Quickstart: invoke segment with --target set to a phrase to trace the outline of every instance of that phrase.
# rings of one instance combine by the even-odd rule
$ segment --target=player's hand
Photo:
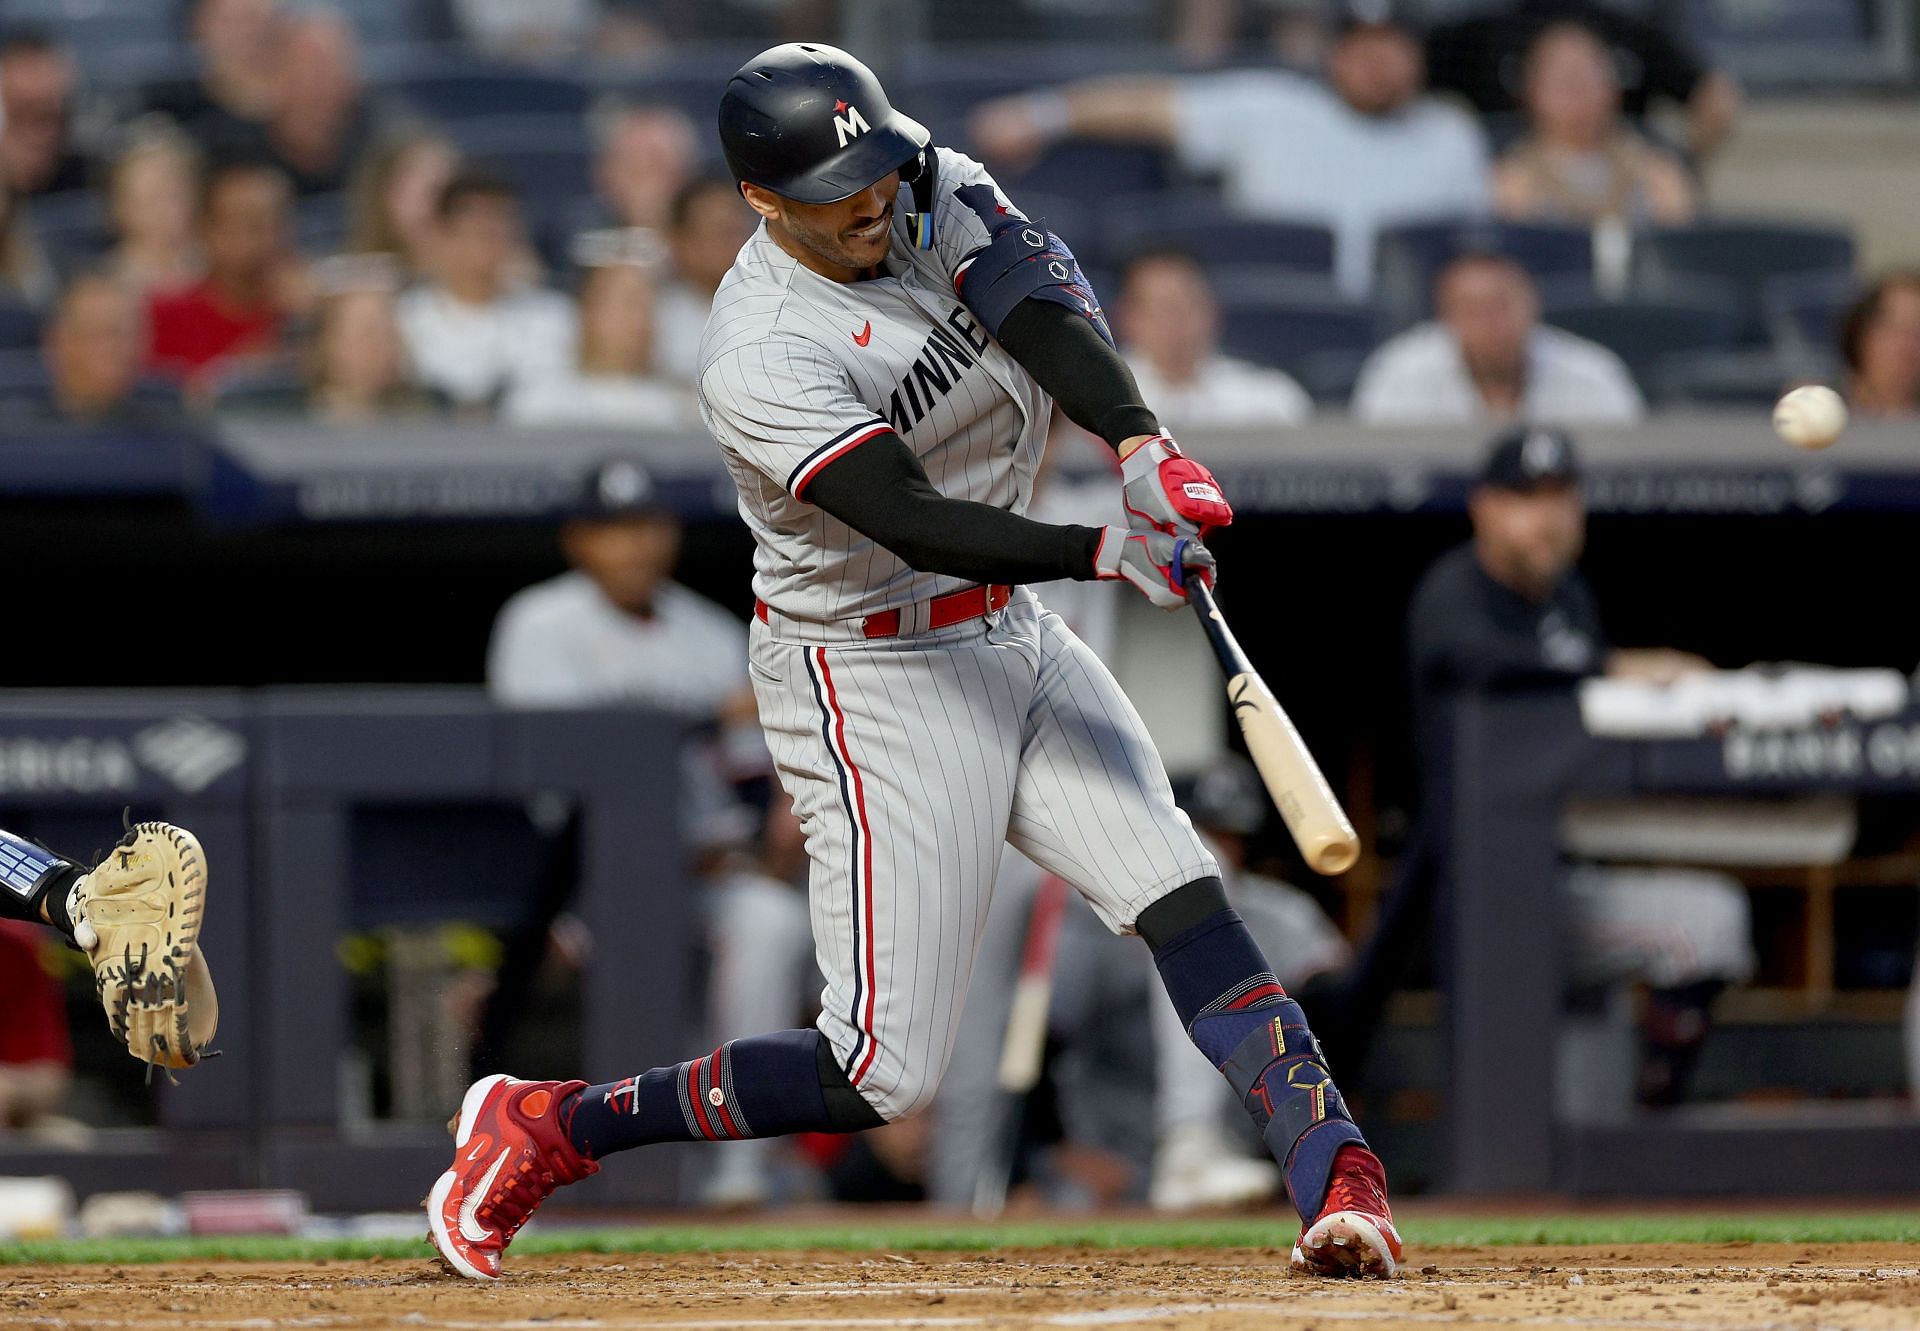
[[[1202,538],[1213,529],[1231,524],[1233,512],[1212,473],[1203,465],[1185,456],[1171,437],[1164,433],[1152,436],[1134,448],[1122,461],[1123,501],[1128,514],[1130,530],[1139,533],[1156,531],[1170,535]]]
[[[1134,532],[1115,526],[1106,526],[1095,559],[1095,573],[1100,580],[1123,579],[1135,585],[1155,606],[1172,611],[1186,605],[1186,579],[1197,578],[1210,588],[1214,585],[1216,565],[1213,554],[1196,537],[1171,535],[1160,531]]]
[[[968,134],[971,144],[981,157],[1010,168],[1020,168],[1031,164],[1047,146],[1050,137],[1040,116],[1035,115],[1032,99],[1022,94],[989,100],[978,106],[968,118]]]

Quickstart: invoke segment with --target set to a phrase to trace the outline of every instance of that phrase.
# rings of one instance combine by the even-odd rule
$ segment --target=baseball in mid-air
[[[1780,399],[1773,411],[1773,426],[1783,440],[1801,449],[1814,450],[1825,448],[1837,439],[1847,425],[1848,413],[1842,397],[1831,388],[1821,385],[1810,385],[1791,390]]]

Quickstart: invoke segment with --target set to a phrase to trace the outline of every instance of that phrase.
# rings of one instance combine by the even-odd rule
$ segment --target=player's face
[[[840,281],[849,281],[880,265],[888,250],[900,178],[896,171],[850,198],[829,204],[805,204],[758,189],[747,194],[749,203],[769,219],[769,227],[780,244],[809,268]]]
[[[1482,560],[1498,578],[1542,597],[1574,566],[1584,546],[1586,511],[1578,484],[1565,482],[1522,491],[1483,487],[1474,493],[1471,503],[1471,517]]]

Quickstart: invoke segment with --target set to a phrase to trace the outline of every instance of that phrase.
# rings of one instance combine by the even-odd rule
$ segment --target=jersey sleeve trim
[[[797,464],[789,475],[787,488],[796,499],[804,498],[804,491],[819,471],[836,458],[879,434],[892,430],[892,424],[877,418],[857,425],[843,432],[810,453]]]

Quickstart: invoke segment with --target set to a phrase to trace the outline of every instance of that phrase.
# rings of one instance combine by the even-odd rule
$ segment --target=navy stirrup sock
[[[1154,960],[1169,994],[1194,1043],[1229,1080],[1285,1174],[1288,1191],[1303,1220],[1312,1220],[1324,1203],[1334,1156],[1342,1145],[1366,1142],[1348,1113],[1298,1004],[1288,997],[1237,913],[1226,906],[1216,880],[1203,880],[1178,890],[1188,895],[1189,910],[1164,912],[1159,922],[1197,914],[1192,905],[1215,908],[1169,936],[1142,923],[1142,933],[1154,947]]]
[[[665,1141],[745,1139],[808,1131],[847,1132],[878,1125],[882,1118],[846,1083],[823,1036],[815,1029],[785,1031],[728,1042],[704,1057],[583,1090],[561,1110],[561,1120],[575,1148],[590,1157]]]

